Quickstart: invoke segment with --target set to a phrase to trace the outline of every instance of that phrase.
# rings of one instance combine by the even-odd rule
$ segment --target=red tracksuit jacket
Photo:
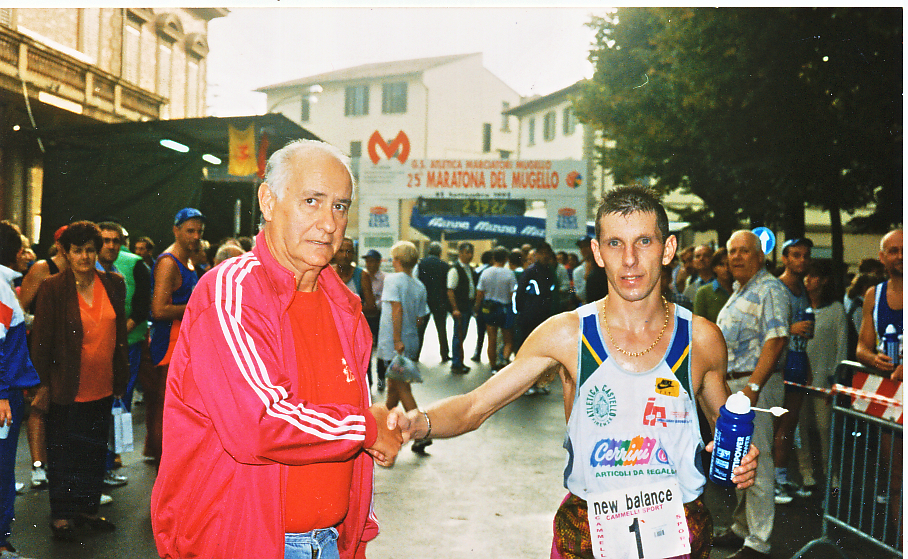
[[[329,299],[346,362],[358,379],[363,397],[359,406],[313,404],[299,399],[296,385],[297,367],[292,330],[287,312],[295,289],[294,275],[275,261],[261,232],[252,251],[227,261],[203,275],[188,303],[168,374],[164,414],[163,456],[151,500],[152,527],[159,555],[165,558],[190,558],[284,557],[284,500],[288,466],[355,458],[349,511],[339,530],[339,550],[343,559],[364,559],[366,542],[379,534],[372,509],[373,487],[373,460],[364,450],[377,438],[377,427],[369,410],[370,394],[365,375],[373,341],[358,298],[350,292],[330,265],[321,272],[318,283]]]

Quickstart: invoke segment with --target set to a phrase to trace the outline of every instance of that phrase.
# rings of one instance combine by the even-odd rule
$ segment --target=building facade
[[[206,115],[207,25],[213,19],[229,13],[223,8],[90,8],[0,8],[0,164],[0,187],[3,217],[19,225],[33,242],[40,227],[42,129],[60,126],[196,117]]]
[[[521,96],[483,66],[481,53],[474,53],[363,65],[263,87],[256,90],[267,94],[267,112],[279,112],[350,155],[356,161],[374,149],[377,137],[386,149],[407,150],[409,158],[494,159],[513,157],[518,142],[514,119],[502,112],[520,103]],[[405,238],[419,240],[425,238],[405,222],[413,203],[406,203],[399,209]],[[355,238],[359,234],[357,208],[353,207],[347,233]]]
[[[516,157],[520,159],[573,159],[586,161],[586,175],[583,179],[588,198],[586,220],[593,221],[601,194],[613,186],[611,174],[596,165],[596,147],[604,142],[601,135],[579,122],[573,112],[573,98],[580,94],[584,82],[582,81],[547,95],[532,98],[517,106],[505,111],[504,115],[517,118],[518,142]]]

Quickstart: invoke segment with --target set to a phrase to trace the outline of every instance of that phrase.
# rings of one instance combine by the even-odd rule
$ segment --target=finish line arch
[[[364,254],[372,248],[388,256],[388,249],[401,238],[401,201],[420,198],[514,200],[541,200],[546,203],[545,238],[555,250],[574,250],[577,239],[586,236],[587,190],[584,184],[586,164],[584,160],[501,160],[479,159],[433,159],[367,158],[360,158],[359,177],[359,253]]]

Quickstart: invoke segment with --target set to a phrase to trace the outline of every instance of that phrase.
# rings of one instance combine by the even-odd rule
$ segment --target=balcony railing
[[[30,73],[58,83],[67,85],[78,91],[84,91],[86,79],[86,72],[78,66],[67,61],[52,51],[26,47],[27,59],[26,69]]]
[[[147,120],[160,119],[162,106],[168,99],[143,89],[103,70],[50,47],[12,29],[0,26],[0,74],[26,81],[30,96],[37,97],[37,93],[43,91],[47,92],[83,107],[83,113],[99,120],[109,122]]]

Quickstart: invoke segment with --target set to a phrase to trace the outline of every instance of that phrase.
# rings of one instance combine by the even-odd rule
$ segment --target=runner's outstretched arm
[[[560,368],[563,361],[576,356],[576,348],[566,347],[574,345],[566,341],[576,339],[578,319],[575,313],[563,313],[549,319],[533,331],[522,346],[513,362],[471,392],[447,398],[434,403],[426,409],[431,425],[431,438],[449,438],[475,430],[494,413],[523,394],[545,374],[556,371]],[[430,429],[423,411],[415,410],[405,413],[399,410],[392,410],[388,418],[389,429],[400,427],[405,441],[425,438]]]

